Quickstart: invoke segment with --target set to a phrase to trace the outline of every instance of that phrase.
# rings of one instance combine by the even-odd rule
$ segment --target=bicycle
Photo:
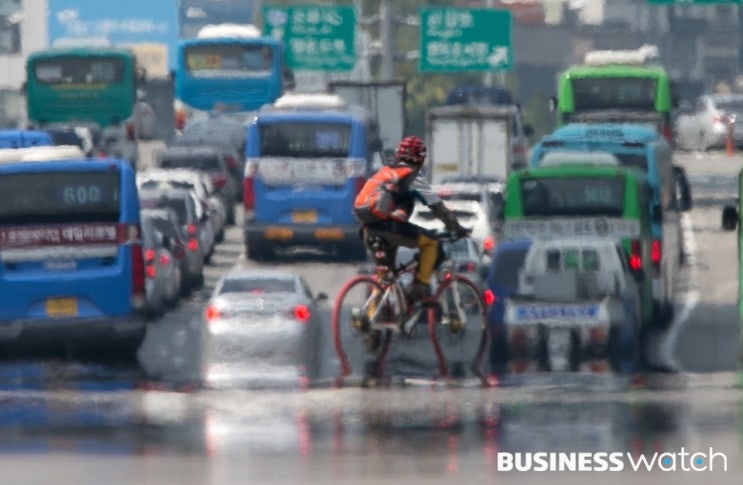
[[[390,245],[383,238],[371,236],[368,241],[376,266],[374,275],[359,275],[346,282],[337,295],[333,309],[332,320],[333,340],[340,363],[340,374],[336,381],[341,384],[353,371],[346,347],[355,345],[365,358],[373,357],[374,361],[366,365],[365,372],[369,377],[380,379],[383,374],[383,367],[394,334],[401,334],[406,337],[412,337],[421,319],[425,317],[435,356],[438,363],[439,378],[448,379],[450,375],[448,362],[437,334],[437,327],[445,327],[447,333],[455,338],[464,335],[470,327],[481,334],[471,366],[471,372],[485,383],[482,367],[488,343],[488,335],[486,317],[487,307],[479,290],[469,279],[455,273],[447,257],[436,271],[435,280],[436,288],[431,298],[418,302],[411,302],[404,289],[401,279],[406,275],[413,276],[418,264],[418,253],[411,261],[396,268]],[[440,233],[435,235],[441,243],[457,241],[450,233]],[[363,348],[359,349],[359,344],[350,344],[360,339]],[[354,294],[354,290],[361,290],[359,295]],[[460,367],[460,375],[465,373]]]

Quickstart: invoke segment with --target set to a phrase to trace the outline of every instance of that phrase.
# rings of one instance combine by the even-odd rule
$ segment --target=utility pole
[[[380,7],[380,18],[381,22],[380,29],[380,39],[382,46],[382,57],[381,76],[383,81],[389,81],[393,80],[395,75],[394,70],[394,56],[395,52],[394,43],[394,28],[393,30],[394,15],[392,9],[392,2],[389,0],[382,0]]]

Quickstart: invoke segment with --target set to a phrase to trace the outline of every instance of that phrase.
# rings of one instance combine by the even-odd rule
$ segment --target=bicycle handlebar
[[[436,232],[434,235],[437,240],[441,242],[455,242],[461,239],[464,239],[470,237],[472,233],[472,229],[467,229],[465,236],[460,236],[450,231],[446,231]]]

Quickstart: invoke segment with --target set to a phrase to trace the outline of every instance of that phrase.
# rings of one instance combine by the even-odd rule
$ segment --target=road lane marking
[[[686,212],[682,214],[680,221],[683,235],[683,248],[688,269],[688,287],[683,296],[683,301],[681,310],[675,314],[671,327],[661,349],[661,357],[674,368],[680,371],[683,371],[675,355],[675,351],[677,348],[679,336],[689,321],[689,317],[699,302],[700,295],[698,289],[697,258],[697,247],[690,215]]]

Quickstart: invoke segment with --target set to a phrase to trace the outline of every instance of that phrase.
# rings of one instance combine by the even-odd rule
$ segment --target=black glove
[[[469,237],[472,232],[472,230],[460,226],[454,231],[453,232],[457,239],[461,239]]]
[[[442,221],[445,224],[447,231],[453,232],[459,225],[459,224],[455,216],[445,207],[443,203],[438,203],[430,206],[430,208],[435,217]]]

